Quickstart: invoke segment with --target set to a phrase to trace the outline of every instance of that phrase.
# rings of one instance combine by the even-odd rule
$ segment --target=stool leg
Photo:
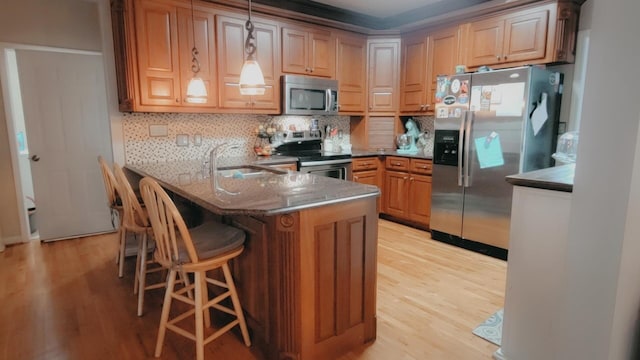
[[[238,319],[241,330],[243,336],[244,342],[247,347],[251,346],[251,342],[240,302],[237,293],[233,279],[227,262],[222,267],[227,285],[231,294],[231,297],[235,312]]]
[[[202,295],[202,299],[203,305],[207,303],[209,300],[208,292],[208,288],[206,280],[207,276],[206,272],[203,272],[201,278]],[[210,311],[209,307],[205,307],[203,306],[203,310],[204,324],[207,328],[211,327],[211,324]]]
[[[142,317],[143,313],[143,308],[145,292],[146,282],[147,260],[147,243],[148,239],[146,231],[142,236],[139,247],[139,252],[138,256],[140,260],[138,280],[138,306],[137,315]]]
[[[204,334],[203,321],[204,323],[203,314],[203,297],[202,280],[203,272],[197,272],[194,274],[195,296],[195,321],[196,353],[196,360],[204,360]]]
[[[142,241],[138,241],[138,248],[136,256],[136,261],[134,277],[134,295],[139,293],[138,292],[139,286],[140,262],[141,256],[140,256],[142,248]]]
[[[120,233],[120,239],[119,260],[119,264],[118,275],[121,279],[123,277],[124,267],[125,250],[126,246],[125,245],[126,233],[127,233],[125,229],[121,228]]]
[[[166,332],[166,327],[168,320],[171,305],[172,301],[172,294],[174,289],[176,276],[176,271],[172,269],[169,274],[168,279],[167,287],[165,293],[161,316],[160,324],[159,329],[154,356],[156,357],[160,357],[162,350],[164,339]]]

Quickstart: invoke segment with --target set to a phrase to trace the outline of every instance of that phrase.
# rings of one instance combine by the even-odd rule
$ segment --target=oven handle
[[[351,163],[351,159],[339,159],[335,160],[330,160],[312,161],[300,162],[300,167],[307,166],[318,166],[323,165],[344,164],[349,164]]]

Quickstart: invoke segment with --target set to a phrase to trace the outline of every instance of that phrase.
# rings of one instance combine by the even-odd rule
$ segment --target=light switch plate
[[[186,134],[178,134],[176,137],[176,142],[177,146],[188,146],[189,144],[189,136]]]
[[[202,144],[202,138],[201,134],[194,134],[194,146],[201,146]]]
[[[154,137],[164,137],[168,136],[168,126],[163,124],[153,124],[149,125],[149,136]]]

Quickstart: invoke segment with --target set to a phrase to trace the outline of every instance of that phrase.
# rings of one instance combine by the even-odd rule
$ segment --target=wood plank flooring
[[[10,246],[0,256],[0,359],[152,359],[162,300],[162,290],[149,291],[145,304],[146,314],[142,317],[136,317],[136,298],[133,294],[133,278],[134,258],[127,258],[124,279],[118,279],[115,261],[117,238],[112,234],[62,241],[48,244],[32,243]],[[428,233],[380,219],[379,226],[378,307],[378,336],[375,342],[343,356],[340,360],[363,359],[387,360],[392,359],[489,359],[498,347],[471,334],[472,329],[503,306],[504,290],[506,279],[506,262],[431,240]],[[228,333],[205,347],[205,357],[212,359],[264,359],[255,349],[245,347],[238,336]],[[187,359],[196,357],[194,343],[169,331],[161,359]]]

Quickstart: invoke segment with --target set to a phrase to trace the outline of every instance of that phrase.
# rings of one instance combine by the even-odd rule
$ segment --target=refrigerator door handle
[[[463,151],[464,133],[465,125],[467,121],[468,111],[465,111],[460,124],[459,134],[458,147],[457,151],[458,153],[458,177],[457,175],[458,181],[458,186],[463,186],[463,168],[465,164],[463,166]]]
[[[471,129],[475,114],[471,111],[467,113],[466,120],[465,138],[464,151],[464,176],[463,174],[464,182],[464,187],[470,187],[470,157]]]

